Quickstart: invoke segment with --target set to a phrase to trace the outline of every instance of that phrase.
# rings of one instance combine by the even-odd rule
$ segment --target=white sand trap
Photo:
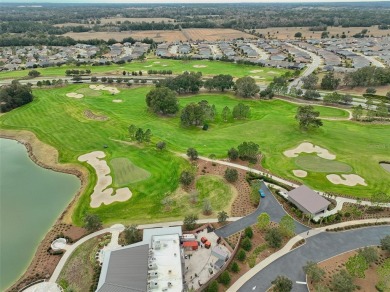
[[[112,178],[110,174],[110,169],[105,160],[101,160],[106,156],[104,152],[100,151],[95,151],[81,156],[77,159],[82,162],[86,162],[92,166],[95,169],[97,177],[97,181],[93,192],[91,196],[91,201],[90,206],[93,208],[98,208],[102,204],[108,205],[114,202],[121,202],[126,201],[130,199],[132,195],[131,191],[127,187],[118,189],[114,192],[113,188],[108,188],[112,183]]]
[[[82,94],[77,93],[73,92],[69,92],[71,93],[67,93],[66,96],[69,97],[79,99],[83,98],[85,96]]]
[[[205,68],[208,66],[206,65],[195,65],[192,67],[197,68]]]
[[[272,71],[268,71],[269,74],[278,74],[278,72]]]
[[[329,181],[336,185],[341,184],[349,186],[355,186],[359,184],[364,186],[368,186],[367,185],[364,178],[363,178],[358,175],[354,174],[342,174],[341,176],[336,174],[330,174],[326,176]]]
[[[250,73],[259,73],[265,71],[263,70],[251,70]]]
[[[113,102],[116,103],[120,103],[124,101],[120,99],[119,99],[114,99]]]
[[[117,89],[118,88],[106,86],[102,85],[90,85],[89,88],[93,90],[101,90],[108,91],[112,94],[117,94],[121,92]]]
[[[156,64],[160,64],[160,62],[158,61],[152,63]]]
[[[336,159],[336,155],[330,153],[328,150],[318,146],[312,144],[312,143],[305,142],[303,143],[302,143],[298,146],[296,148],[284,151],[283,154],[288,157],[296,157],[301,153],[317,153],[317,157],[318,156],[325,159],[332,160]]]
[[[258,76],[250,76],[251,78],[256,79],[266,79],[264,77]]]
[[[302,178],[307,176],[307,172],[303,170],[293,170],[293,174],[297,177],[301,177]]]
[[[164,67],[165,67],[169,66],[166,64],[161,65]]]

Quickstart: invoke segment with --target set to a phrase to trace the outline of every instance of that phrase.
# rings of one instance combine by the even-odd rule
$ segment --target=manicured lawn
[[[140,181],[147,179],[150,175],[150,173],[139,167],[133,164],[130,160],[126,158],[121,157],[119,158],[115,158],[110,161],[111,169],[113,170],[114,182],[115,186],[121,186]]]
[[[104,91],[98,96],[89,96],[79,99],[65,97],[66,93],[80,90],[87,85],[70,85],[62,88],[34,90],[35,100],[30,104],[0,116],[0,128],[25,129],[32,131],[43,141],[59,149],[61,162],[79,163],[76,157],[92,151],[101,150],[105,152],[109,161],[115,158],[126,158],[152,175],[148,178],[128,185],[134,196],[127,202],[113,204],[95,209],[89,207],[89,197],[96,180],[93,169],[89,168],[92,173],[87,193],[80,197],[73,218],[76,224],[80,224],[82,216],[87,212],[98,213],[107,224],[114,222],[148,222],[183,218],[187,209],[173,207],[171,211],[165,211],[161,202],[167,195],[175,192],[179,184],[178,179],[181,170],[188,167],[188,163],[171,151],[184,153],[188,147],[195,147],[200,154],[206,156],[213,154],[220,158],[225,157],[228,149],[236,146],[244,141],[254,141],[260,145],[260,149],[265,156],[263,164],[275,174],[297,180],[291,171],[297,168],[294,160],[283,155],[284,150],[294,148],[305,140],[322,147],[337,155],[337,160],[353,167],[352,172],[364,177],[368,185],[351,187],[331,184],[326,178],[326,173],[310,173],[308,177],[300,180],[306,184],[319,190],[350,194],[359,197],[368,197],[373,193],[379,191],[388,191],[390,180],[388,172],[381,167],[378,162],[389,160],[388,142],[390,135],[390,129],[388,125],[363,124],[350,121],[325,121],[322,128],[307,133],[300,131],[294,117],[298,106],[281,100],[264,101],[239,99],[229,94],[212,93],[180,98],[180,106],[205,99],[215,105],[218,113],[216,121],[211,123],[208,131],[204,131],[199,128],[181,128],[179,117],[164,118],[155,115],[147,110],[144,97],[151,87],[142,87],[121,89],[120,93],[113,96]],[[242,101],[251,107],[251,118],[246,121],[221,121],[220,114],[224,106],[232,107]],[[144,129],[150,128],[153,134],[150,146],[128,145],[128,127],[131,123]],[[83,113],[87,109],[108,117],[107,121],[88,120]],[[166,141],[168,151],[157,151],[154,146],[159,141]],[[340,116],[340,109],[325,108],[327,116]],[[123,103],[113,103],[112,99],[122,99]]]
[[[315,110],[320,112],[320,116],[325,118],[348,118],[349,116],[349,115],[348,111],[341,109],[334,108],[330,107],[320,106],[314,106]]]
[[[295,158],[295,162],[297,166],[304,170],[312,172],[320,172],[333,173],[337,172],[348,173],[352,171],[352,168],[347,164],[334,160],[330,160],[319,157],[316,155],[309,155],[301,154]]]
[[[115,64],[107,66],[97,66],[83,65],[78,67],[74,65],[64,65],[60,67],[37,68],[36,70],[40,72],[42,77],[65,77],[65,71],[68,69],[91,70],[92,74],[96,74],[100,75],[107,74],[107,76],[114,75],[122,76],[122,71],[143,71],[144,75],[149,70],[172,70],[174,74],[180,74],[185,71],[189,71],[202,72],[203,75],[208,75],[229,74],[235,77],[254,76],[259,83],[270,82],[275,76],[279,76],[284,73],[292,70],[281,69],[262,67],[254,65],[243,65],[227,62],[203,60],[183,61],[179,60],[161,59],[153,58],[143,62],[139,61],[132,61],[134,62],[119,65]],[[0,79],[20,78],[27,77],[30,69],[22,70],[7,72],[0,72]],[[253,73],[252,70],[261,71]],[[206,66],[204,67],[197,67],[199,66]]]

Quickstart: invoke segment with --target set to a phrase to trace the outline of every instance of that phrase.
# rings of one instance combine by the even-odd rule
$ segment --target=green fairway
[[[65,71],[68,69],[87,70],[91,70],[92,74],[100,75],[107,74],[106,76],[115,75],[123,78],[122,71],[143,71],[144,75],[149,70],[172,70],[174,74],[180,74],[186,71],[202,72],[203,75],[208,75],[229,74],[235,77],[253,76],[257,82],[263,83],[272,81],[273,77],[282,75],[282,74],[291,70],[264,67],[253,65],[244,65],[227,62],[203,60],[196,60],[186,61],[166,59],[160,59],[154,58],[144,61],[135,61],[128,63],[118,65],[114,64],[106,66],[98,66],[84,65],[80,66],[70,65],[65,65],[58,67],[39,68],[35,69],[41,73],[41,77],[65,77]],[[30,69],[6,72],[0,72],[0,79],[20,78],[27,77]]]
[[[347,164],[338,161],[325,159],[317,156],[318,155],[309,155],[301,154],[295,158],[295,162],[297,166],[304,170],[309,171],[315,172],[338,173],[336,172],[348,173],[352,171],[352,168]]]
[[[121,186],[140,181],[147,179],[150,175],[150,173],[139,167],[133,164],[129,159],[121,157],[122,158],[115,158],[110,161],[113,170],[113,174],[114,180],[116,186]]]
[[[66,93],[82,90],[89,92],[85,85],[71,85],[61,88],[39,89],[34,90],[35,100],[29,104],[0,116],[0,128],[31,130],[43,141],[59,149],[61,162],[79,163],[76,157],[97,150],[104,151],[109,161],[115,158],[126,158],[152,175],[148,179],[128,184],[134,196],[129,200],[94,209],[89,208],[89,198],[96,181],[96,176],[92,168],[88,168],[92,175],[86,194],[80,197],[73,217],[76,224],[80,224],[82,216],[87,212],[98,213],[106,223],[120,222],[149,222],[155,220],[168,220],[182,218],[186,213],[186,209],[173,207],[171,211],[164,211],[161,201],[167,194],[174,193],[179,184],[178,180],[181,170],[188,167],[188,163],[171,151],[183,153],[190,147],[196,148],[200,155],[207,156],[213,154],[220,158],[226,157],[227,150],[245,141],[254,141],[260,145],[260,149],[264,155],[263,165],[277,175],[301,181],[318,190],[348,194],[358,197],[368,197],[373,193],[379,191],[387,192],[390,181],[389,173],[380,166],[378,162],[390,160],[389,153],[386,144],[390,136],[390,126],[378,124],[363,124],[350,121],[325,121],[322,128],[307,133],[300,131],[294,117],[298,106],[281,100],[262,101],[238,99],[232,95],[212,93],[180,98],[180,106],[205,99],[216,106],[217,114],[216,121],[211,123],[208,131],[204,131],[199,128],[181,128],[179,117],[159,117],[148,111],[145,102],[145,96],[151,87],[122,88],[119,94],[113,96],[102,90],[99,96],[90,96],[86,93],[84,98],[78,99],[66,97]],[[291,172],[296,166],[294,160],[283,155],[283,151],[294,147],[305,141],[310,142],[324,148],[337,155],[337,160],[352,166],[352,172],[364,178],[368,185],[351,187],[340,185],[334,185],[327,180],[324,173],[312,173],[307,178],[297,179]],[[223,122],[220,116],[223,107],[228,106],[231,110],[240,101],[251,107],[251,118],[246,121],[237,121]],[[152,131],[152,142],[148,145],[141,147],[129,144],[128,127],[131,123]],[[88,120],[83,114],[86,109],[109,118],[105,121]],[[157,141],[166,141],[168,151],[157,151],[154,146]],[[339,116],[343,110],[326,108],[326,117]],[[112,99],[122,99],[123,103],[114,103]]]

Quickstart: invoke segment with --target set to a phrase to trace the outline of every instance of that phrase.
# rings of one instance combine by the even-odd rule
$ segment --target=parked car
[[[263,198],[265,197],[265,194],[263,190],[261,189],[259,189],[259,193],[262,199]]]

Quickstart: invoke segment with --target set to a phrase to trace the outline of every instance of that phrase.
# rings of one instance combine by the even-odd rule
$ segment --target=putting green
[[[337,172],[348,173],[352,171],[352,167],[345,163],[333,160],[330,160],[319,157],[316,155],[309,155],[301,154],[294,159],[297,166],[307,171],[314,172],[337,173]]]
[[[115,186],[121,186],[126,185],[140,181],[144,180],[150,177],[150,173],[147,171],[135,165],[127,158],[115,158],[110,161],[113,170],[113,174]]]

